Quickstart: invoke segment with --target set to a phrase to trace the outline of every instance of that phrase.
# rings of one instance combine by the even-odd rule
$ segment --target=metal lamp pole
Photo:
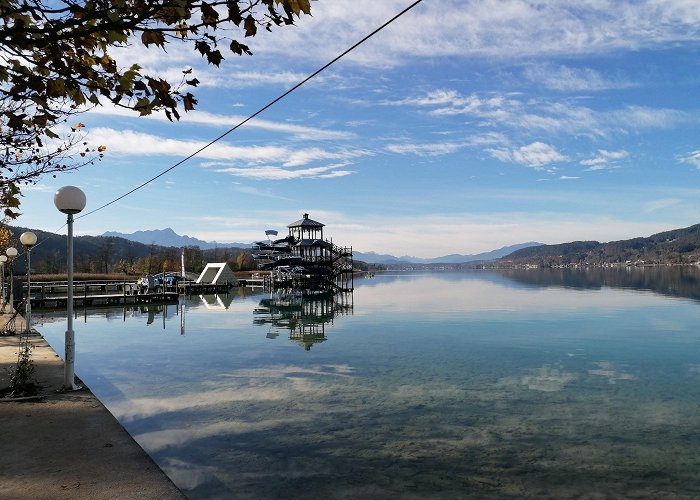
[[[9,301],[11,310],[15,310],[14,309],[13,284],[14,278],[13,274],[14,260],[18,253],[17,249],[14,247],[10,247],[6,250],[6,254],[8,258],[9,269],[10,273],[9,294]]]
[[[26,333],[31,334],[31,284],[30,261],[31,250],[37,241],[37,237],[35,233],[28,231],[21,234],[20,239],[21,244],[25,247],[26,251],[27,294],[26,303]]]
[[[1,297],[3,301],[4,301],[6,297],[5,294],[5,277],[4,273],[5,263],[7,262],[8,258],[5,254],[1,254],[3,255],[0,255],[0,272],[1,276],[0,291]]]
[[[68,273],[67,292],[67,329],[65,335],[65,350],[64,383],[62,389],[66,391],[81,389],[75,383],[74,365],[75,359],[75,341],[73,327],[73,215],[81,212],[86,204],[85,194],[78,188],[74,186],[64,186],[57,191],[54,196],[54,204],[59,211],[67,215],[67,226],[68,230],[67,241],[67,268]]]

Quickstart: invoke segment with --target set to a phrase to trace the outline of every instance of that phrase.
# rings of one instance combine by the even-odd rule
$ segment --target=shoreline
[[[31,358],[35,367],[34,379],[39,387],[38,395],[24,398],[0,398],[0,426],[2,430],[3,452],[0,456],[0,468],[3,472],[3,480],[0,484],[0,498],[30,499],[47,498],[95,499],[132,498],[155,499],[185,499],[184,495],[107,409],[87,387],[75,392],[57,392],[63,382],[63,361],[38,331],[33,329],[29,337],[33,350]],[[9,386],[8,369],[16,364],[19,336],[4,335],[0,337],[0,389]],[[22,316],[16,318],[16,327],[19,332],[26,324]],[[6,323],[10,313],[3,311],[0,315],[0,324]]]

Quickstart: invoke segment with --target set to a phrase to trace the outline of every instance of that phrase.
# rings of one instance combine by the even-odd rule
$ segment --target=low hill
[[[114,236],[76,236],[73,243],[75,268],[77,272],[110,272],[119,267],[125,267],[124,262],[130,266],[142,259],[151,259],[158,264],[154,269],[159,269],[163,260],[168,259],[179,266],[181,245],[174,246],[142,243],[128,239]],[[19,237],[23,232],[31,230],[37,235],[38,243],[32,250],[31,261],[33,271],[48,274],[66,272],[66,257],[67,237],[41,230],[10,226],[10,230],[13,234],[13,244],[21,254],[14,262],[14,273],[25,273],[26,266],[23,248],[19,242]],[[250,253],[249,249],[231,246],[211,249],[202,249],[190,247],[186,251],[187,268],[197,271],[207,262],[229,261],[242,252]]]
[[[434,258],[422,258],[407,256],[398,257],[386,254],[378,254],[374,252],[364,252],[354,251],[355,258],[368,263],[395,266],[418,264],[422,265],[441,264],[457,264],[478,261],[487,261],[496,259],[509,254],[519,249],[534,246],[542,245],[542,243],[532,242],[523,243],[504,247],[492,251],[478,254],[452,254]]]
[[[515,265],[537,265],[543,267],[578,264],[598,265],[627,263],[638,264],[688,264],[700,261],[700,223],[689,227],[662,232],[650,236],[603,243],[595,241],[578,241],[553,245],[545,245],[520,249],[498,260],[496,264],[500,266]]]

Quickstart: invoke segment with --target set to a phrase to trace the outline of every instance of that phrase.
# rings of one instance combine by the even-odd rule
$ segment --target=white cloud
[[[687,113],[678,110],[662,108],[653,108],[641,106],[625,106],[627,107],[607,113],[604,115],[611,126],[620,126],[632,129],[659,128],[670,128],[686,121],[690,118]]]
[[[356,137],[356,133],[329,129],[305,126],[290,123],[270,121],[258,118],[254,118],[245,123],[244,127],[288,134],[297,139],[310,140],[348,140]],[[191,125],[204,125],[212,127],[221,127],[232,128],[240,123],[248,117],[241,115],[226,115],[196,110],[182,114],[180,123]],[[88,116],[92,114],[136,118],[136,114],[132,111],[109,104],[99,106],[88,112]],[[150,120],[165,122],[169,121],[163,113],[158,113],[147,117],[137,117],[146,124]]]
[[[286,180],[306,178],[333,178],[347,176],[356,172],[342,169],[346,164],[338,164],[336,165],[331,165],[292,170],[280,167],[270,166],[247,167],[245,168],[234,167],[218,168],[214,169],[215,172],[225,173],[234,176],[254,179],[259,180]]]
[[[551,163],[564,161],[569,158],[557,152],[555,148],[547,144],[538,141],[516,149],[508,149],[504,148],[496,149],[487,149],[487,151],[495,158],[501,161],[523,164],[538,170]]]
[[[231,88],[243,88],[256,87],[266,85],[276,85],[284,87],[292,87],[305,79],[309,75],[288,71],[274,71],[269,72],[255,71],[239,71],[227,72],[217,68],[204,73],[198,71],[197,76],[201,81],[200,87]],[[313,79],[312,84],[318,84],[323,82],[323,77],[319,76]]]
[[[421,96],[392,101],[385,101],[380,104],[394,106],[410,106],[429,108],[428,113],[434,116],[457,116],[464,115],[479,119],[478,125],[482,127],[509,127],[528,134],[533,131],[559,135],[568,134],[586,135],[592,138],[603,137],[615,132],[653,128],[669,128],[689,121],[692,117],[687,112],[665,108],[655,108],[640,106],[628,106],[612,111],[598,111],[591,108],[564,101],[538,99],[534,100],[519,99],[513,94],[464,95],[455,90],[441,89],[427,92]]]
[[[438,156],[453,153],[463,148],[463,144],[451,142],[447,142],[443,143],[419,144],[390,144],[386,146],[386,150],[393,153],[402,154],[413,154],[419,156]]]
[[[683,201],[677,198],[664,198],[650,201],[644,204],[643,211],[646,213],[650,213],[658,211],[667,209],[678,205]]]
[[[524,0],[488,0],[482,1],[452,0],[435,3],[425,2],[412,10],[344,59],[354,63],[375,66],[397,65],[409,57],[492,57],[512,59],[533,56],[571,54],[589,54],[622,49],[634,50],[680,42],[697,40],[700,17],[695,2],[684,0],[667,1],[583,0],[573,4],[566,0],[554,0],[534,3]],[[300,18],[297,28],[276,30],[271,36],[258,37],[250,42],[264,54],[291,54],[325,60],[335,56],[405,7],[407,2],[400,0],[356,0],[351,7],[341,2],[313,2],[314,16]],[[314,51],[299,48],[314,47]]]
[[[183,157],[188,156],[206,146],[207,141],[172,139],[130,130],[117,130],[99,127],[91,130],[90,139],[98,144],[106,144],[111,155],[138,156],[172,156]],[[275,160],[284,161],[291,153],[289,149],[277,146],[232,146],[223,142],[219,142],[212,145],[197,155],[202,159],[212,159],[225,160],[238,159],[250,162]]]
[[[351,149],[331,151],[320,148],[306,148],[292,149],[281,146],[233,146],[223,142],[217,142],[197,154],[198,159],[240,161],[250,166],[272,162],[279,163],[285,167],[297,167],[321,160],[348,160],[372,154],[368,151]],[[207,145],[206,141],[174,139],[128,130],[117,130],[105,128],[96,128],[91,131],[90,139],[101,144],[107,144],[111,155],[137,156],[166,156],[187,157]],[[202,166],[211,166],[205,162]]]
[[[690,164],[694,166],[700,170],[700,150],[696,150],[691,152],[684,156],[680,160],[681,162]]]
[[[629,152],[622,150],[616,151],[598,150],[596,156],[587,160],[583,160],[579,163],[590,168],[586,169],[590,171],[604,170],[612,168],[618,160],[629,158]]]
[[[497,121],[505,121],[506,117],[514,113],[521,108],[521,103],[504,95],[491,94],[483,97],[476,94],[464,95],[455,90],[442,89],[427,92],[424,96],[392,101],[385,101],[381,104],[396,106],[408,105],[422,107],[432,107],[429,113],[436,116],[471,115],[482,118]]]
[[[526,68],[524,73],[527,78],[533,82],[541,84],[550,89],[569,92],[584,91],[600,91],[610,89],[622,89],[634,86],[633,83],[619,79],[612,79],[606,78],[599,72],[590,68],[575,68],[564,66],[556,67],[552,65],[534,65]]]

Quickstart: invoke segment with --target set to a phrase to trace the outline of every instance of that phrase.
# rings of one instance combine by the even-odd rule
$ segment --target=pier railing
[[[154,291],[150,293],[140,293],[135,283],[123,280],[112,281],[108,280],[99,281],[91,280],[73,282],[73,301],[75,306],[134,304],[177,301],[178,294],[163,289]],[[29,296],[33,307],[44,308],[65,307],[67,303],[68,286],[67,282],[62,281],[32,282],[28,295],[24,295],[27,291],[26,283],[21,287],[22,297]],[[19,299],[18,294],[14,297]]]

